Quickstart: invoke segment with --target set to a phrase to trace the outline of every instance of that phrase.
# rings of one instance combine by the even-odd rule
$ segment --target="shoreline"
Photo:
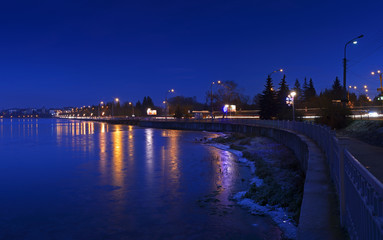
[[[288,239],[296,239],[297,230],[298,228],[296,223],[291,216],[292,214],[285,209],[281,207],[272,206],[268,204],[263,206],[259,203],[245,196],[250,190],[250,188],[245,191],[241,191],[233,194],[232,199],[240,206],[247,209],[249,213],[256,215],[265,215],[270,217],[280,229],[283,233],[283,236]],[[250,179],[246,179],[250,182],[250,185],[255,184],[258,188],[264,184],[264,180],[256,175],[256,171],[257,167],[255,162],[250,161],[250,160],[243,156],[243,151],[246,151],[248,149],[242,151],[231,148],[229,144],[236,142],[229,142],[226,144],[220,143],[215,142],[215,137],[204,144],[229,152],[233,154],[237,157],[237,161],[246,165],[250,167],[252,176]],[[230,133],[226,134],[221,134],[225,137],[230,136]],[[265,138],[263,137],[251,137],[252,140],[259,138]],[[262,156],[263,158],[266,156]]]

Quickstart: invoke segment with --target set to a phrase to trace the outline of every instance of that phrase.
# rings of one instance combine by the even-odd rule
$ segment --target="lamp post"
[[[294,91],[290,93],[291,97],[292,97],[292,101],[293,115],[293,121],[295,121],[295,106],[294,99],[296,95],[296,91],[295,93]]]
[[[176,91],[173,89],[171,89],[167,91],[165,97],[165,119],[167,119],[167,115],[169,114],[168,102],[167,97],[169,93],[173,93]]]
[[[213,104],[213,85],[215,84],[214,80],[211,84],[211,100],[210,98],[211,102],[211,117],[213,121],[213,111],[214,113]],[[221,81],[219,80],[218,79],[217,84],[221,84]]]
[[[119,98],[115,98],[113,102],[112,103],[112,118],[114,115],[114,103],[117,102],[118,103],[119,102]]]
[[[356,86],[349,86],[348,90],[347,97],[348,102],[350,102],[350,89],[352,89],[352,87],[355,91],[357,88]],[[365,87],[366,89],[366,86]]]
[[[290,93],[286,98],[286,103],[288,106],[292,105],[293,111],[293,121],[295,121],[295,108],[294,99],[296,95],[296,92],[294,91]]]
[[[347,100],[346,81],[346,73],[347,67],[346,50],[347,46],[351,43],[355,44],[353,45],[357,44],[357,39],[362,38],[364,36],[363,34],[359,36],[355,38],[354,38],[346,43],[344,47],[344,51],[343,66],[343,93],[344,101],[343,99],[344,104],[344,106]]]
[[[105,102],[101,101],[98,107],[98,117],[100,117],[100,105],[101,107],[104,103]]]
[[[377,70],[376,74],[379,75],[380,83],[380,88],[376,89],[381,92],[382,96],[383,95],[383,91],[382,80],[382,76],[383,72],[382,72],[379,70]],[[375,75],[375,72],[371,72],[372,75]]]
[[[135,117],[134,110],[134,106],[131,101],[130,103],[129,101],[129,105],[133,106],[132,107],[132,117]]]
[[[268,73],[268,75],[269,79],[273,73],[279,72],[283,72],[283,69],[279,69],[277,70],[272,71],[269,75]]]
[[[377,99],[381,99],[382,102],[381,113],[383,113],[383,99],[382,101],[383,93],[382,79],[382,75],[383,73],[379,70],[377,70],[377,74],[379,75],[380,83],[380,88],[376,89],[381,92],[380,97]],[[375,75],[375,72],[371,72],[372,75]]]

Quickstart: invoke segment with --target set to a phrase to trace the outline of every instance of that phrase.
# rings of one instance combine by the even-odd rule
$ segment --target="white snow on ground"
[[[246,191],[241,192],[237,192],[232,198],[237,201],[238,204],[244,207],[249,209],[252,214],[263,215],[267,215],[271,217],[277,224],[287,238],[292,239],[296,239],[297,228],[292,221],[288,216],[287,212],[282,208],[277,208],[269,205],[263,206],[260,205],[248,198],[245,198]],[[247,165],[251,167],[251,170],[254,175],[256,167],[254,163],[242,157],[242,152],[237,150],[232,149],[227,145],[216,143],[209,143],[209,145],[217,148],[223,150],[228,151],[234,154],[238,157],[238,161]],[[268,162],[271,153],[275,154],[276,149],[272,148],[266,145],[274,143],[268,141],[263,138],[256,138],[256,145],[260,147],[259,152],[259,156],[266,159]],[[261,186],[264,181],[256,176],[249,181],[256,184],[256,186]]]
[[[258,204],[252,200],[244,197],[246,191],[237,193],[232,198],[237,201],[238,204],[244,207],[249,209],[252,214],[263,215],[267,215],[271,217],[277,224],[284,233],[287,238],[292,239],[296,239],[297,227],[293,224],[283,208],[276,208],[268,205],[262,206]]]

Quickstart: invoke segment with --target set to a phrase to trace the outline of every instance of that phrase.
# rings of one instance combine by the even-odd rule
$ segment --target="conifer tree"
[[[304,78],[303,89],[303,94],[302,98],[303,96],[303,101],[306,102],[308,101],[309,97],[309,92],[308,90],[309,88],[306,77]]]
[[[279,84],[280,86],[277,93],[277,103],[278,117],[279,119],[283,119],[287,117],[288,116],[289,108],[287,104],[286,103],[286,98],[289,94],[289,88],[286,82],[286,77],[284,74],[282,79],[280,83]]]
[[[275,92],[273,87],[272,80],[270,76],[268,76],[267,81],[266,79],[265,89],[262,94],[260,102],[260,107],[261,109],[260,114],[260,118],[263,119],[271,119],[271,118],[276,116],[276,105],[277,107]]]
[[[142,114],[142,105],[140,101],[136,101],[138,102],[135,104],[135,115],[138,116],[142,116],[143,112]]]
[[[302,99],[302,95],[301,97],[302,91],[301,86],[298,79],[295,80],[297,81],[295,81],[293,90],[296,92],[296,100]]]
[[[342,99],[343,89],[337,76],[332,86],[332,93],[331,95],[332,99],[336,99],[338,100]]]
[[[313,98],[314,97],[316,97],[316,90],[315,90],[312,78],[310,78],[309,82],[309,86],[308,90],[309,94],[309,100]]]

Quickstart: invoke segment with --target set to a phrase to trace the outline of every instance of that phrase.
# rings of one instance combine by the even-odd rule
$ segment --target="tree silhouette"
[[[343,91],[343,89],[337,76],[332,86],[332,91],[331,95],[332,99],[334,99],[338,100],[342,99]]]
[[[293,89],[296,93],[295,101],[298,101],[302,99],[302,95],[303,91],[302,91],[300,83],[298,79],[297,78],[294,84],[294,88]]]
[[[314,87],[313,81],[310,77],[309,83],[308,85],[307,80],[305,77],[303,87],[303,97],[304,105],[307,107],[313,107],[315,104],[316,91]]]
[[[309,99],[307,100],[311,100],[312,98],[316,97],[316,90],[315,90],[312,78],[310,78],[309,83],[308,91],[309,95]]]
[[[309,92],[308,94],[309,85],[308,85],[306,77],[304,78],[303,89],[303,97],[302,95],[303,99],[301,99],[305,102],[309,101],[308,100]]]
[[[286,82],[286,77],[284,74],[282,79],[280,83],[279,84],[280,86],[277,93],[277,104],[278,118],[280,119],[284,119],[288,117],[289,110],[289,106],[286,103],[286,98],[289,94],[289,88]]]
[[[273,88],[272,80],[270,76],[269,75],[266,81],[265,88],[261,97],[260,104],[261,109],[260,114],[260,118],[263,119],[270,119],[276,116],[277,111],[277,103],[274,89]]]

